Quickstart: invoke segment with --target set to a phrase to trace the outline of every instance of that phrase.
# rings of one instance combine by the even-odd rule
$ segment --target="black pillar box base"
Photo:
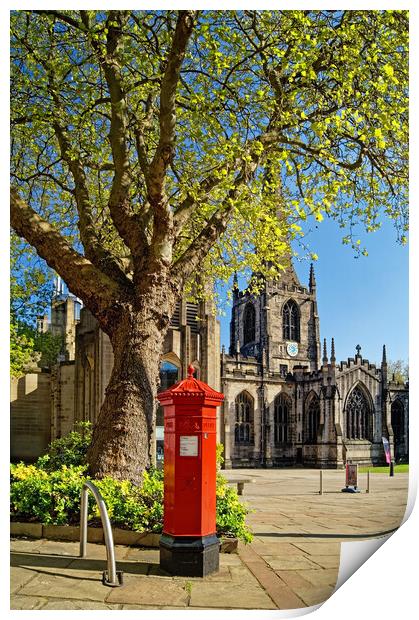
[[[169,534],[163,533],[160,539],[160,567],[173,575],[179,576],[202,577],[219,571],[219,556],[220,542],[218,538],[215,534],[201,537],[193,537],[173,536]]]

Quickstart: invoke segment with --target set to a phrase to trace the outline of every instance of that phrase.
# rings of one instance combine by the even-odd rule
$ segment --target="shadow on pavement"
[[[322,533],[305,533],[285,532],[281,533],[277,532],[253,532],[255,537],[261,537],[265,536],[270,537],[285,537],[308,538],[331,539],[329,538],[356,539],[374,538],[387,535],[396,531],[399,528],[394,528],[392,529],[380,532],[357,534],[353,533],[349,534],[339,533],[330,533],[326,534]]]
[[[31,568],[39,572],[38,567],[60,568],[77,571],[83,570],[88,571],[97,571],[101,572],[107,568],[107,563],[106,559],[97,559],[81,558],[77,556],[64,556],[40,554],[39,553],[33,554],[14,552],[11,553],[10,566],[32,569]],[[122,571],[126,574],[147,575],[151,572],[155,575],[168,575],[165,571],[161,570],[159,564],[150,562],[143,562],[133,561],[129,562],[116,560],[116,566],[118,571]],[[69,577],[68,573],[62,576]],[[54,575],[60,575],[56,571]]]

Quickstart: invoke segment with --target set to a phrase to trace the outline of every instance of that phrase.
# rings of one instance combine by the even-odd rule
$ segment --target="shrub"
[[[46,454],[38,458],[36,466],[47,471],[53,471],[59,469],[64,465],[68,466],[77,466],[86,465],[86,453],[92,437],[92,426],[90,422],[77,422],[74,430],[64,437],[53,441],[48,447]]]
[[[16,464],[11,466],[11,487],[10,498],[12,518],[58,525],[79,523],[80,517],[80,499],[83,482],[89,479],[85,457],[91,431],[89,425],[81,422],[77,429],[62,439],[52,442],[46,455],[40,457],[35,465]],[[160,533],[163,527],[163,473],[155,468],[143,473],[141,486],[135,485],[129,481],[119,481],[109,477],[94,481],[106,504],[109,517],[113,525],[138,531],[149,531]],[[217,471],[217,531],[218,535],[235,536],[246,542],[250,541],[252,536],[244,521],[249,508],[240,503],[237,492],[229,486],[226,479]],[[89,493],[88,519],[96,521],[100,515],[94,498]],[[217,461],[220,466],[222,458],[222,448],[217,448]]]
[[[107,507],[110,520],[116,525],[127,527],[136,531],[146,531],[161,532],[163,523],[163,480],[157,472],[144,472],[141,488],[128,481],[118,481],[109,477],[94,482],[100,491]],[[95,516],[99,516],[98,509]]]
[[[11,511],[11,516],[31,520],[39,521],[43,523],[60,525],[74,522],[80,518],[80,498],[82,485],[86,477],[87,466],[70,467],[64,466],[58,470],[50,472],[32,465],[26,466],[22,463],[11,466],[11,476],[12,480],[10,493]]]
[[[220,535],[237,537],[247,543],[252,541],[252,534],[245,522],[245,518],[249,511],[246,505],[241,503],[236,490],[228,485],[227,481],[221,474],[217,474],[216,507],[217,534]]]

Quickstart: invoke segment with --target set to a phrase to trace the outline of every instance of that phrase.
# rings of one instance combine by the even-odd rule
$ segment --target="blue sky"
[[[367,247],[369,257],[354,258],[354,251],[340,242],[344,232],[332,221],[325,219],[309,237],[310,250],[318,255],[318,259],[314,264],[316,279],[321,338],[327,338],[329,348],[331,336],[335,338],[336,357],[339,361],[355,355],[355,345],[360,344],[363,357],[377,363],[381,362],[382,346],[386,343],[388,359],[408,361],[409,354],[408,315],[408,246],[403,247],[396,242],[396,231],[390,222],[386,222],[378,232],[362,236],[362,245]],[[308,284],[309,270],[309,260],[294,261],[295,268],[303,286]],[[226,317],[220,317],[221,327],[221,342],[229,349],[229,325],[231,308],[227,307]]]

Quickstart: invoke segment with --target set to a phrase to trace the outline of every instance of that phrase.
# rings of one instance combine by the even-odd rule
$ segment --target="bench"
[[[238,495],[243,495],[244,485],[247,483],[251,483],[255,481],[252,479],[245,479],[241,478],[243,479],[229,479],[227,480],[228,484],[237,484],[237,489]]]

